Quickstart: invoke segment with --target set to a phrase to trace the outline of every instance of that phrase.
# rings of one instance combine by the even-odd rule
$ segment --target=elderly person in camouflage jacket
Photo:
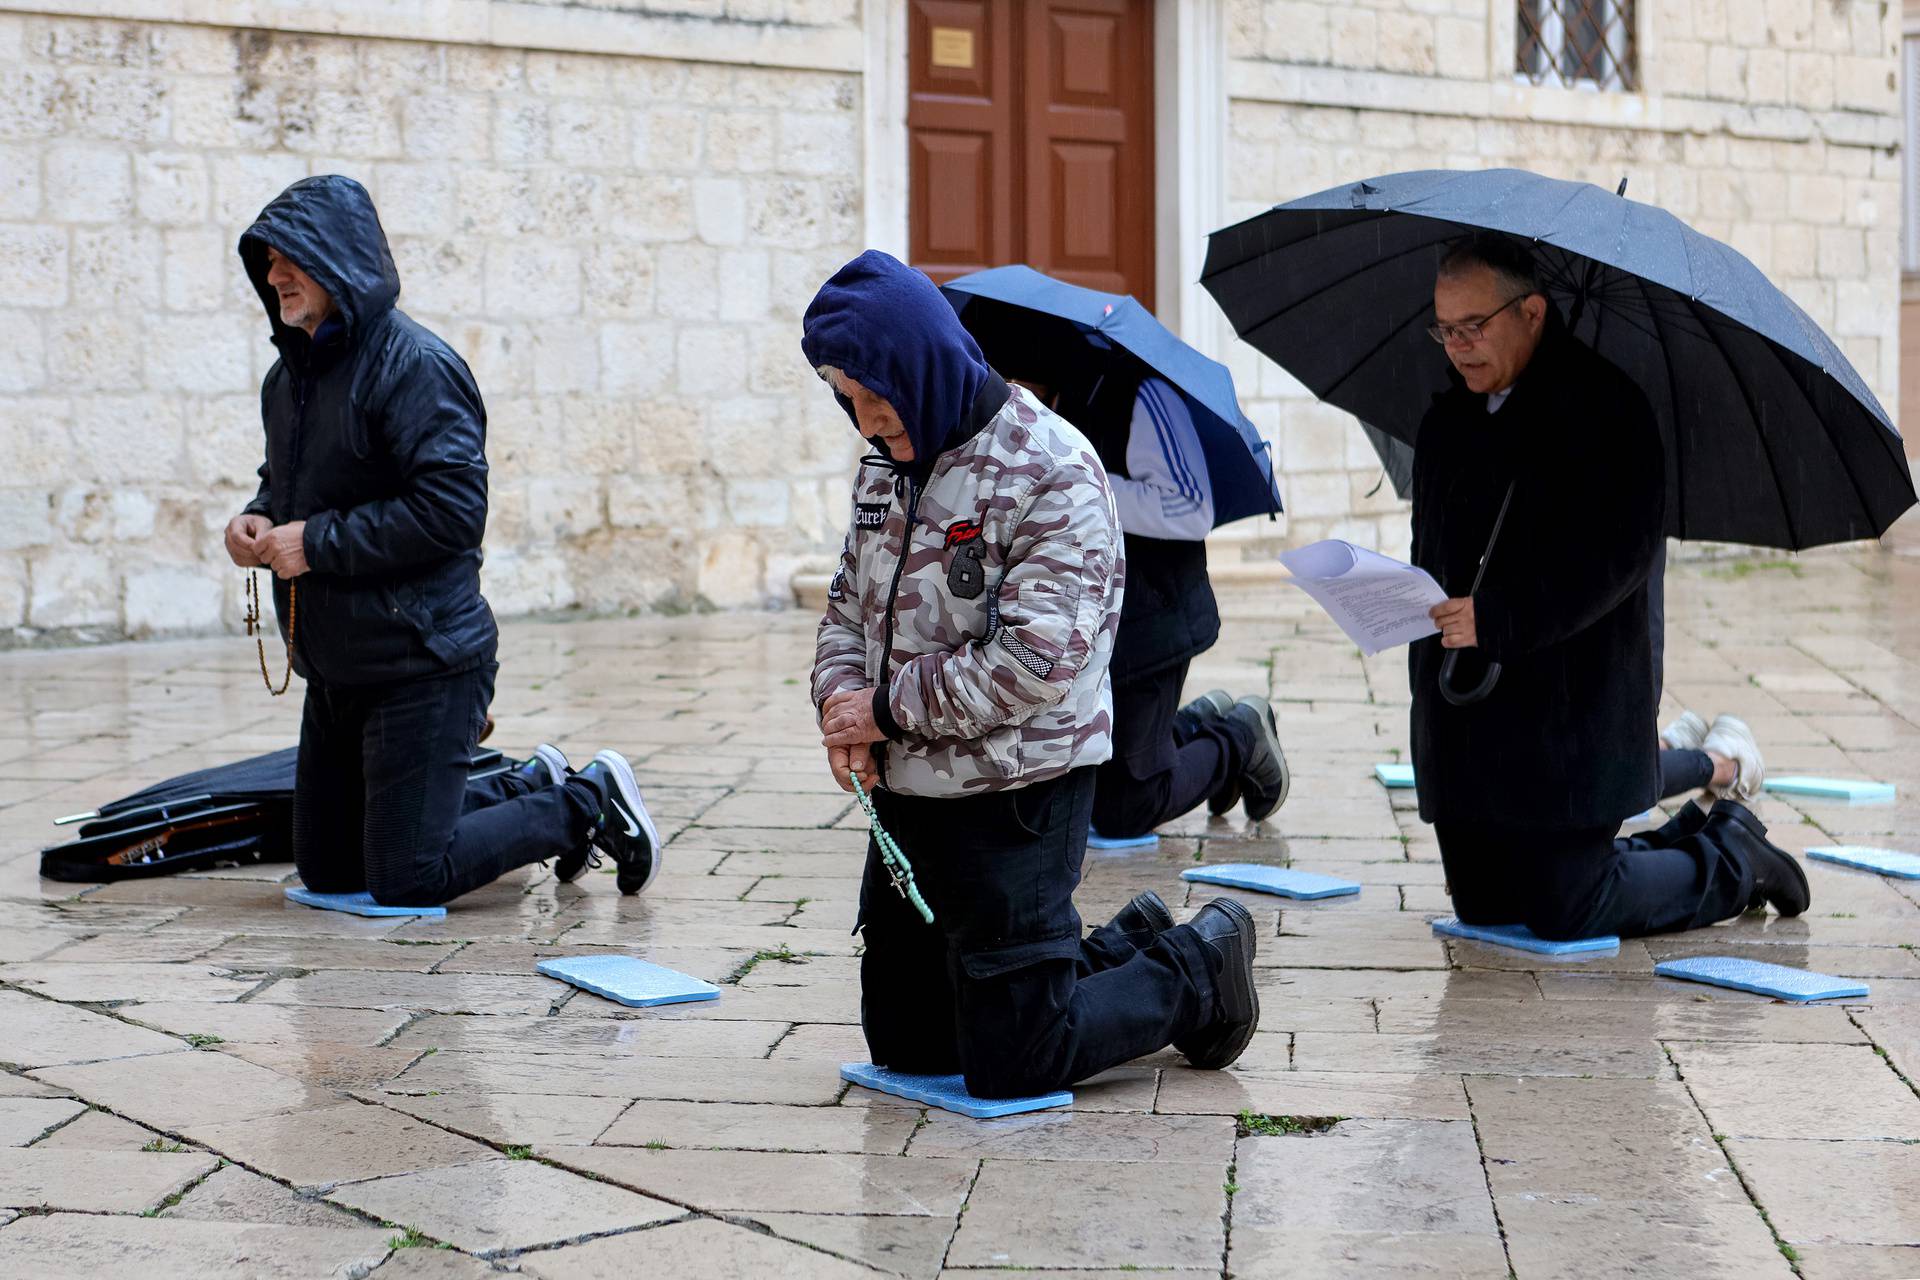
[[[863,1025],[874,1063],[913,1074],[961,1074],[977,1097],[1011,1097],[1055,1090],[1172,1043],[1197,1067],[1223,1068],[1241,1054],[1257,1025],[1252,918],[1236,903],[1220,899],[1180,926],[1150,891],[1085,939],[1071,899],[1082,868],[1096,765],[1111,756],[1111,695],[1106,671],[1121,604],[1124,567],[1112,493],[1094,450],[1072,426],[997,377],[926,276],[872,250],[853,260],[824,285],[806,312],[803,352],[877,452],[863,459],[855,481],[851,527],[818,634],[812,691],[835,779],[847,790],[859,774],[883,823],[907,853],[935,922],[927,925],[894,889],[878,849],[870,843],[861,900]]]

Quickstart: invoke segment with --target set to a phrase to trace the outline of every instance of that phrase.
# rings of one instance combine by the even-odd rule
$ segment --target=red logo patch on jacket
[[[957,546],[977,541],[981,537],[982,529],[978,522],[970,520],[958,520],[949,525],[945,532],[945,549],[951,549]]]

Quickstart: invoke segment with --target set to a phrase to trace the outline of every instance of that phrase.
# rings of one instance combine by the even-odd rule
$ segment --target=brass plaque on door
[[[931,32],[931,66],[945,68],[972,69],[975,63],[974,48],[974,33],[968,29],[935,26]]]

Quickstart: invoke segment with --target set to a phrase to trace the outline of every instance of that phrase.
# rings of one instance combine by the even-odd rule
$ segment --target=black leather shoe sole
[[[1217,1018],[1198,1033],[1175,1042],[1174,1047],[1186,1057],[1192,1067],[1216,1071],[1230,1065],[1245,1051],[1259,1023],[1259,1004],[1254,978],[1254,963],[1257,941],[1256,926],[1250,913],[1240,904],[1228,899],[1217,899],[1202,909],[1202,917],[1211,911],[1225,918],[1232,931],[1219,931],[1220,920],[1209,921],[1196,917],[1193,926],[1204,944],[1222,954],[1222,964],[1215,978]]]
[[[1290,790],[1290,775],[1277,733],[1277,722],[1270,704],[1264,699],[1244,699],[1236,705],[1233,717],[1252,731],[1254,739],[1254,753],[1243,774],[1240,788],[1248,817],[1256,823],[1265,819],[1284,804]]]
[[[1702,827],[1719,826],[1731,837],[1731,842],[1748,861],[1754,880],[1754,891],[1747,910],[1757,909],[1763,904],[1770,904],[1783,917],[1796,917],[1807,910],[1811,901],[1810,883],[1799,860],[1767,839],[1765,825],[1752,812],[1739,802],[1723,798],[1715,803]]]

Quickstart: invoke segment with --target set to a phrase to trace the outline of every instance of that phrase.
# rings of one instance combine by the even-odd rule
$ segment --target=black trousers
[[[874,793],[875,810],[912,865],[919,889],[936,918],[929,926],[893,888],[871,840],[861,894],[863,1028],[874,1063],[915,1074],[963,1074],[969,1091],[980,1097],[1026,1096],[1058,1089],[1163,1047],[1211,1021],[1215,1002],[1209,951],[1185,925],[1136,948],[1117,936],[1085,941],[1071,897],[1081,875],[1094,780],[1088,768],[1014,790],[947,799]]]
[[[1703,750],[1662,748],[1658,753],[1660,798],[1664,799],[1704,789],[1712,779],[1713,765],[1711,757]]]
[[[506,773],[469,789],[470,758],[494,688],[494,663],[469,671],[377,686],[341,688],[310,681],[305,697],[293,811],[293,852],[302,880],[310,890],[331,893],[369,892],[379,904],[398,906],[439,905],[492,881],[509,870],[578,849],[599,805],[585,783],[533,790],[525,780]]]
[[[1471,924],[1525,924],[1540,937],[1561,940],[1607,935],[1639,936],[1700,927],[1745,912],[1752,895],[1753,879],[1746,850],[1753,847],[1747,829],[1717,806],[1711,815],[1690,804],[1662,828],[1642,835],[1616,839],[1613,828],[1576,830],[1520,829],[1477,823],[1438,823],[1434,825],[1457,917]]]
[[[1107,763],[1097,766],[1092,827],[1106,837],[1129,838],[1147,834],[1162,823],[1191,811],[1241,775],[1252,746],[1246,731],[1226,721],[1200,719],[1177,710],[1189,663],[1181,662],[1155,674],[1114,682],[1114,755]]]

